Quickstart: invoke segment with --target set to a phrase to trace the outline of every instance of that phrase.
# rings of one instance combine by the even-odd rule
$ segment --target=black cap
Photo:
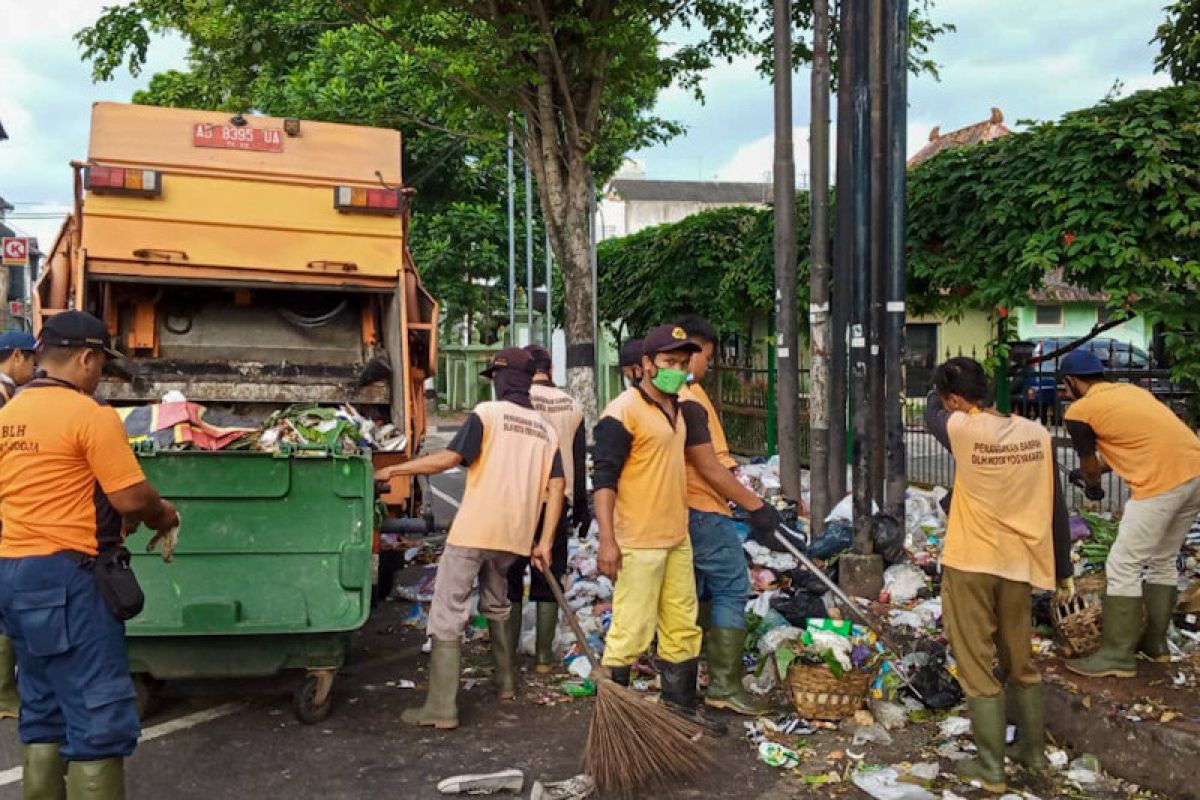
[[[532,358],[526,350],[519,348],[506,348],[497,353],[491,360],[488,368],[479,373],[484,377],[491,378],[496,371],[502,369],[514,369],[532,375]]]
[[[113,358],[121,358],[122,354],[113,349],[106,325],[96,317],[83,311],[72,310],[59,313],[51,317],[43,324],[39,337],[39,343],[44,346],[71,348],[86,348],[104,351]]]
[[[542,345],[536,343],[528,345],[524,348],[525,352],[529,354],[532,362],[532,368],[536,371],[546,370],[550,365],[552,361],[552,356],[549,350]]]
[[[682,327],[674,325],[663,325],[652,330],[643,338],[643,351],[644,355],[651,358],[660,353],[682,351],[694,353],[702,349],[699,345],[689,339],[687,333]]]
[[[619,353],[619,364],[620,368],[633,367],[640,365],[643,352],[643,340],[639,338],[627,340],[621,347]]]

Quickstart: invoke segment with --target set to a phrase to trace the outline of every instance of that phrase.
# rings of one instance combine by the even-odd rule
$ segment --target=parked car
[[[1076,340],[1072,337],[1050,337],[1012,344],[1010,379],[1010,397],[1013,412],[1038,419],[1044,424],[1057,423],[1060,407],[1057,374],[1058,358],[1037,363],[1028,363],[1044,354],[1054,352]],[[1150,356],[1137,346],[1110,338],[1098,337],[1080,346],[1094,353],[1107,370],[1151,370],[1152,364]],[[1147,376],[1145,384],[1152,380]]]

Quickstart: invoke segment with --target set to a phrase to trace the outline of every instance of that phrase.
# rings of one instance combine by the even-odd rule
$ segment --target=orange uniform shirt
[[[538,411],[505,401],[479,403],[459,435],[448,447],[463,455],[467,468],[467,478],[463,500],[451,526],[447,543],[455,546],[503,551],[525,556],[530,554],[540,512],[551,477],[562,477],[557,436],[553,428]]]
[[[129,444],[122,423],[114,410],[90,396],[61,384],[40,380],[28,385],[0,410],[0,557],[9,558],[49,555],[66,549],[96,556],[100,542],[120,541],[121,519],[109,503],[106,494],[122,491],[146,480]]]
[[[1064,418],[1070,431],[1073,423],[1083,423],[1093,431],[1096,447],[1106,463],[1129,485],[1134,499],[1143,500],[1164,493],[1200,475],[1200,439],[1164,404],[1147,391],[1131,384],[1100,383],[1093,386],[1084,397],[1071,403],[1065,411]]]
[[[535,382],[530,388],[530,396],[534,409],[540,412],[555,430],[558,438],[565,482],[565,494],[567,503],[574,505],[576,484],[577,454],[575,450],[577,443],[577,435],[584,419],[582,411],[577,401],[560,388]]]
[[[709,438],[718,459],[723,466],[730,469],[737,466],[737,462],[730,454],[727,439],[715,408],[703,387],[698,384],[691,384],[683,389],[679,396],[681,405],[693,402],[703,410],[706,420]],[[714,489],[689,461],[686,465],[687,481],[687,503],[689,508],[694,510],[732,516],[729,504],[721,493]]]
[[[946,428],[956,470],[942,563],[957,570],[990,574],[1050,591],[1055,585],[1054,519],[1055,507],[1055,482],[1052,440],[1047,430],[1035,422],[1016,416],[1003,417],[987,413],[968,414],[956,411],[948,416]]]
[[[596,490],[614,488],[617,496],[614,521],[615,535],[620,546],[637,549],[669,549],[681,544],[688,534],[687,480],[685,466],[685,448],[688,431],[682,412],[677,410],[673,423],[658,405],[636,386],[626,390],[608,405],[595,429],[594,486]]]

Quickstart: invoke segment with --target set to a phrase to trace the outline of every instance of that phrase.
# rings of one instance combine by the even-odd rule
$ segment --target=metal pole
[[[774,253],[778,335],[776,354],[778,369],[777,389],[781,487],[785,497],[800,498],[799,401],[797,302],[797,246],[795,228],[795,170],[792,125],[791,0],[774,0],[774,118],[775,124],[774,181]]]
[[[527,318],[529,344],[535,343],[537,338],[534,322],[534,275],[532,183],[528,154],[526,153],[524,159],[525,222],[526,268]]]
[[[870,84],[871,155],[870,310],[871,316],[868,337],[868,387],[871,410],[870,417],[871,435],[870,468],[872,496],[881,509],[884,505],[886,438],[885,413],[885,367],[883,351],[884,297],[886,288],[885,255],[887,251],[888,213],[887,148],[888,142],[885,85],[885,48],[884,0],[870,0],[869,45],[868,67]]]
[[[554,323],[552,305],[553,281],[553,258],[548,231],[547,229],[545,236],[545,330],[545,341],[547,349],[552,352]]]
[[[513,158],[514,154],[514,135],[511,114],[509,120],[507,139],[507,212],[508,234],[508,334],[509,346],[516,346],[515,291],[516,276],[515,265],[515,182]]]
[[[776,329],[774,312],[769,316],[769,342],[767,346],[767,376],[766,445],[768,458],[778,453],[778,420],[777,397],[777,368],[775,354]],[[717,397],[721,397],[718,388]],[[719,387],[720,383],[714,384]]]
[[[851,69],[850,58],[842,57],[839,61],[837,112],[838,122],[836,148],[836,204],[831,312],[832,324],[829,455],[828,460],[828,484],[831,503],[839,502],[846,494],[846,469],[849,458],[847,427],[848,378],[847,371],[847,346],[853,280],[850,265],[850,216],[852,188],[852,172],[850,165]],[[847,41],[849,11],[847,2],[843,0],[839,5],[839,27],[843,44]]]
[[[601,407],[600,384],[600,353],[602,347],[599,332],[598,307],[598,268],[596,222],[597,208],[594,176],[589,176],[588,219],[588,223],[591,265],[591,281],[592,323],[593,331],[592,342],[593,350],[592,359],[593,381],[595,397],[597,408]]]
[[[809,446],[811,531],[818,536],[823,532],[825,518],[831,509],[829,471],[829,398],[831,334],[830,325],[830,272],[828,231],[829,191],[829,19],[828,0],[813,0],[814,30],[811,87],[810,154],[810,320],[811,364],[809,402],[810,431]]]
[[[867,69],[869,6],[868,0],[846,0],[850,8],[850,28],[846,33],[847,48],[843,56],[853,60],[852,71],[850,133],[850,167],[852,171],[851,222],[851,259],[853,279],[853,303],[851,319],[850,349],[853,401],[853,467],[854,551],[865,556],[873,552],[871,533],[873,492],[871,483],[870,454],[872,449],[870,417],[871,409],[868,378],[871,295],[870,234],[871,230],[870,91]]]
[[[907,462],[904,435],[904,413],[905,401],[902,371],[904,352],[906,285],[906,163],[908,0],[888,0],[885,43],[887,62],[887,102],[888,140],[886,172],[888,184],[887,267],[884,346],[886,404],[885,409],[886,447],[885,510],[898,520],[904,520],[907,483]]]

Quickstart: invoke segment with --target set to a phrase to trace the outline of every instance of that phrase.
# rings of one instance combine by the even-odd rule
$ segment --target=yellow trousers
[[[602,662],[605,667],[629,666],[649,648],[657,632],[659,657],[668,662],[677,663],[697,658],[701,648],[702,632],[697,623],[698,608],[690,539],[686,537],[679,545],[669,549],[638,549],[622,547],[622,567],[615,582],[611,625]]]

